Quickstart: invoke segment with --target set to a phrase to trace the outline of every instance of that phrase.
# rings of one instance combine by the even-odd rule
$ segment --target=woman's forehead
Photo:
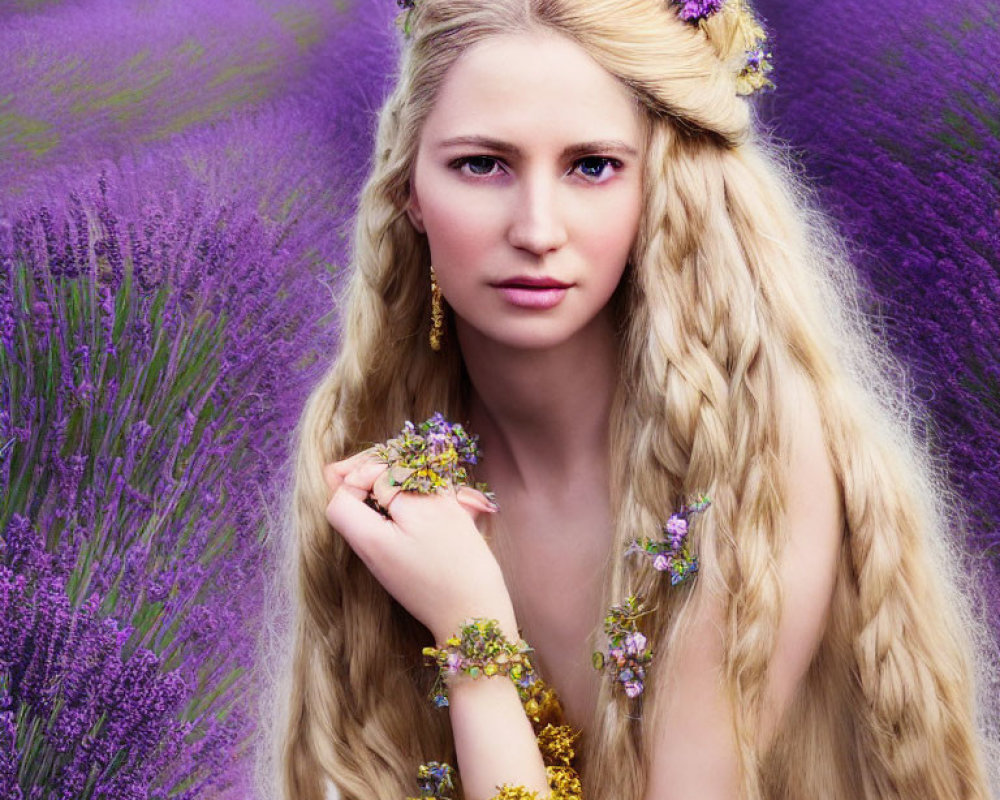
[[[451,67],[445,77],[424,129],[425,135],[437,140],[460,136],[483,135],[506,140],[537,137],[570,138],[581,141],[618,139],[638,148],[641,135],[639,113],[632,93],[574,42],[555,33],[540,32],[496,36],[471,46]]]

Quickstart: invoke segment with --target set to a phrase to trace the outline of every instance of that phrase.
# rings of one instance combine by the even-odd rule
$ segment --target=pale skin
[[[618,378],[614,337],[607,303],[623,272],[641,213],[642,136],[639,113],[626,89],[568,40],[542,33],[497,37],[471,47],[450,70],[423,130],[411,181],[410,220],[426,235],[442,292],[455,314],[458,342],[473,388],[468,421],[486,455],[478,474],[498,494],[501,512],[472,489],[430,497],[398,492],[368,451],[323,468],[332,496],[325,514],[386,589],[441,642],[472,616],[496,618],[511,639],[520,631],[535,650],[541,674],[560,692],[570,724],[583,729],[595,706],[600,677],[590,665],[590,634],[603,617],[598,580],[611,551],[608,434],[611,400]],[[798,687],[825,630],[843,524],[837,483],[825,449],[815,402],[804,388],[797,419],[787,421],[794,434],[785,526],[789,543],[780,562],[784,606],[769,676],[760,740],[766,743]],[[644,800],[738,798],[736,753],[721,679],[721,601],[704,592],[693,624],[673,655],[676,690],[655,721],[652,765]],[[459,768],[468,799],[487,800],[501,783],[521,784],[543,796],[548,792],[543,763],[512,682],[502,679],[459,680],[452,686],[450,711]],[[546,276],[571,286],[560,303],[548,309],[513,307],[493,283],[521,275]],[[486,543],[475,523],[484,514],[495,514],[496,542]],[[389,521],[363,503],[370,494],[389,508]],[[491,140],[448,144],[446,140],[474,136]]]

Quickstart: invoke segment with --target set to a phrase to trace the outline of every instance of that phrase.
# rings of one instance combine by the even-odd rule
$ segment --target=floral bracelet
[[[515,644],[509,641],[504,635],[497,620],[476,618],[465,623],[458,634],[449,638],[441,648],[427,647],[422,650],[428,663],[438,668],[438,674],[430,698],[438,708],[449,706],[445,678],[464,673],[473,678],[503,675],[510,677],[521,692],[527,691],[535,681],[535,672],[529,657],[533,650],[522,640]]]
[[[407,800],[451,800],[454,789],[454,768],[443,762],[430,762],[420,765],[418,772],[419,797]],[[582,785],[578,775],[572,767],[550,766],[545,768],[550,790],[544,800],[582,800]],[[537,792],[528,789],[522,785],[503,784],[497,787],[498,793],[489,800],[541,800]]]
[[[474,678],[507,675],[514,681],[524,710],[536,734],[536,743],[542,756],[550,789],[545,800],[582,800],[582,787],[578,773],[572,766],[579,732],[563,722],[563,711],[557,695],[536,673],[529,657],[533,650],[522,640],[515,644],[506,639],[497,620],[476,618],[465,623],[458,634],[449,638],[441,648],[427,647],[423,652],[429,663],[439,668],[431,700],[440,708],[448,705],[445,682],[446,676],[464,673]],[[421,797],[408,800],[451,800],[455,787],[455,770],[445,762],[432,761],[419,766],[417,780]],[[491,800],[540,800],[538,794],[521,785],[501,784]]]

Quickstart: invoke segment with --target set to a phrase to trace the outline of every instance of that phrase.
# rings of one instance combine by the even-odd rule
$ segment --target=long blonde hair
[[[447,69],[466,48],[491,36],[544,30],[567,36],[633,91],[648,123],[643,221],[619,295],[622,386],[612,413],[615,545],[603,592],[608,605],[637,590],[657,606],[648,633],[667,652],[692,592],[665,590],[648,566],[620,555],[636,531],[653,531],[680,501],[707,490],[714,503],[697,530],[726,596],[725,680],[733,707],[745,798],[987,798],[988,790],[974,700],[976,654],[986,641],[971,612],[958,537],[957,501],[921,440],[921,420],[902,390],[901,372],[862,315],[858,282],[840,239],[783,150],[755,127],[751,106],[734,91],[732,18],[721,13],[707,21],[709,35],[679,20],[661,0],[417,0],[396,85],[380,113],[372,171],[360,197],[338,358],[309,398],[298,427],[281,532],[288,544],[276,573],[275,603],[284,610],[269,640],[288,669],[276,671],[280,715],[270,767],[279,774],[277,792],[288,800],[321,800],[328,780],[347,798],[398,800],[414,792],[416,766],[425,760],[454,760],[448,716],[427,702],[431,676],[419,656],[431,636],[385,592],[323,516],[328,497],[321,466],[394,434],[405,419],[424,419],[436,410],[462,420],[469,387],[455,346],[434,354],[427,345],[429,318],[428,248],[404,213],[419,135]],[[759,753],[754,733],[782,605],[777,571],[792,396],[788,370],[799,372],[815,396],[843,499],[845,526],[834,605],[820,650],[771,747]],[[654,671],[644,713],[636,716],[606,682],[585,738],[584,779],[588,800],[640,798],[649,766],[652,719],[664,678]]]

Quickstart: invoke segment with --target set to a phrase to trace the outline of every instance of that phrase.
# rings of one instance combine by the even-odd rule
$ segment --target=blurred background
[[[262,614],[274,551],[269,525],[280,501],[280,475],[304,398],[338,346],[335,290],[344,264],[355,197],[369,164],[376,113],[392,77],[398,44],[393,0],[0,0],[0,467],[0,798],[251,798],[249,746],[257,724]],[[850,244],[868,292],[867,312],[908,369],[913,393],[928,410],[927,435],[963,497],[972,527],[964,534],[987,609],[1000,630],[1000,320],[1000,9],[988,0],[885,2],[762,0],[755,5],[770,32],[777,90],[755,100],[761,123],[791,149]]]

